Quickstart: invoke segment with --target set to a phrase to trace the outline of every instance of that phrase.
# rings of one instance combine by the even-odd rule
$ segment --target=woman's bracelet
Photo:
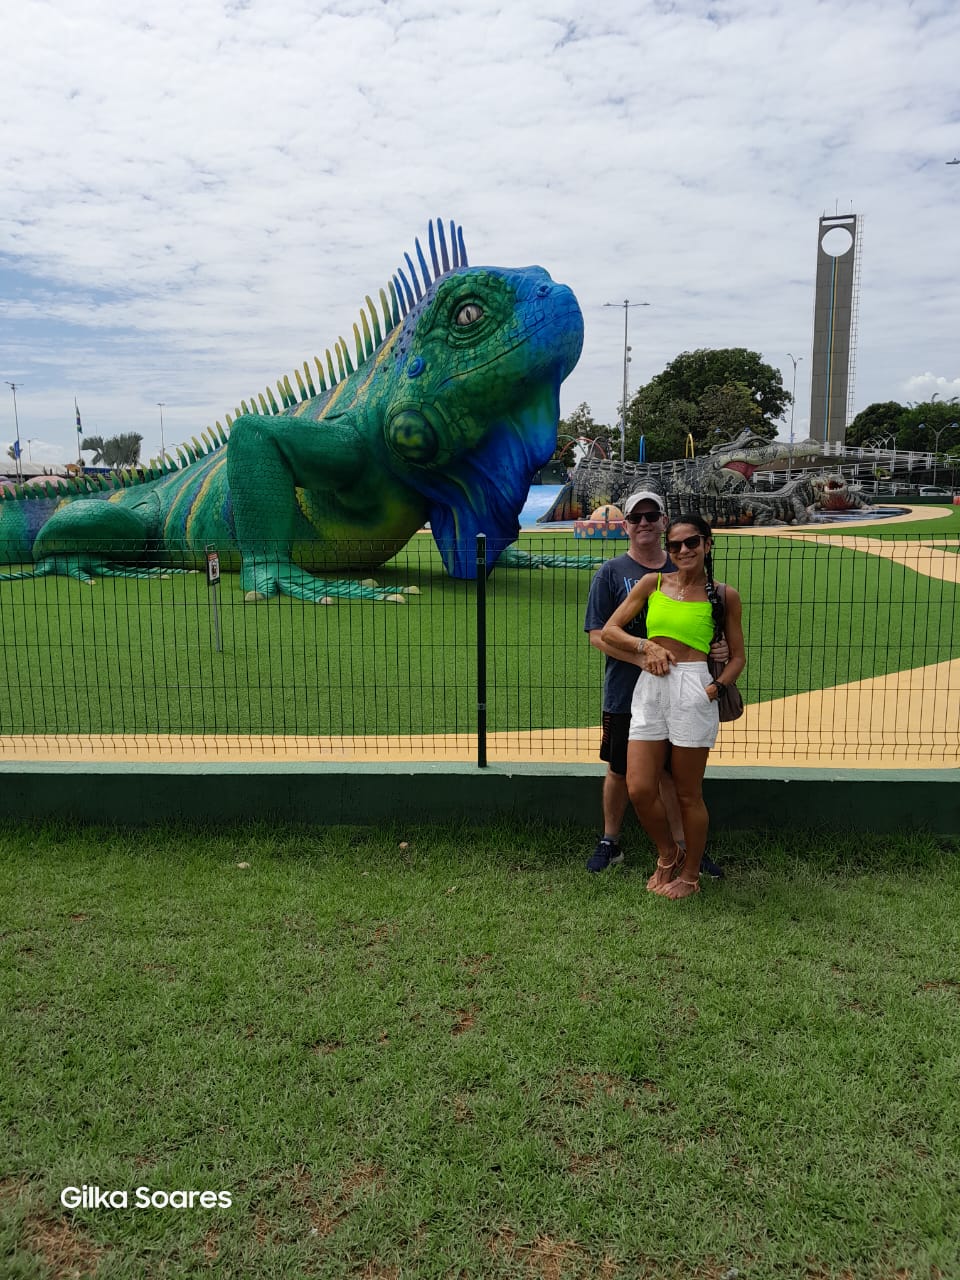
[[[637,648],[636,652],[639,654],[643,653],[646,647],[647,641],[645,637],[639,637],[637,641]]]

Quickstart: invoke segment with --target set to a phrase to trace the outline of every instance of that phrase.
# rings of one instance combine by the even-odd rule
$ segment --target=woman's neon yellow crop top
[[[708,653],[713,639],[714,623],[710,601],[679,601],[665,595],[659,588],[662,575],[658,575],[657,589],[649,596],[646,621],[647,634],[652,637],[661,636],[673,639],[704,653]]]

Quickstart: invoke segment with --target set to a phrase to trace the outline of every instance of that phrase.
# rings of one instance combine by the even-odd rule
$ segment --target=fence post
[[[477,589],[476,593],[477,667],[477,766],[484,769],[487,765],[487,684],[486,661],[486,535],[479,532],[476,536],[476,575]]]

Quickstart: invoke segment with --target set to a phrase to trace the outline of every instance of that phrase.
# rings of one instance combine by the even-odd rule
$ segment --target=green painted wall
[[[0,818],[150,826],[164,822],[214,822],[218,824],[267,819],[318,824],[367,824],[398,819],[425,821],[459,819],[477,821],[502,815],[553,822],[570,821],[592,824],[599,819],[602,766],[499,765],[480,770],[471,765],[422,762],[418,765],[250,764],[21,764],[0,762]],[[708,769],[704,791],[714,828],[774,828],[785,823],[879,831],[921,828],[943,834],[960,834],[960,770],[883,771],[723,768]]]

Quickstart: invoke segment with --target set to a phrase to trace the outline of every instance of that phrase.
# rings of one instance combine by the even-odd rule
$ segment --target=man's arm
[[[604,642],[602,638],[602,627],[588,632],[591,645],[606,655],[630,665],[635,665],[643,669],[644,663],[643,655],[638,653],[629,654]]]

